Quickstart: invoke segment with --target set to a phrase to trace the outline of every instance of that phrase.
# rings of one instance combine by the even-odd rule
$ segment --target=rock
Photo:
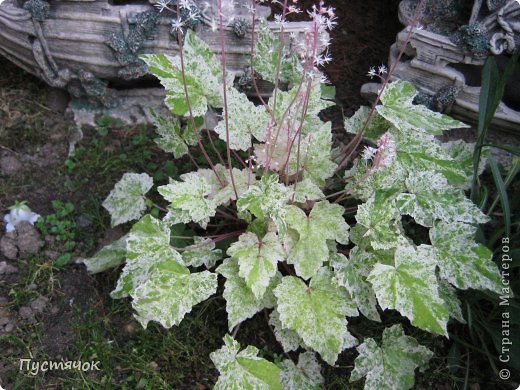
[[[23,164],[13,155],[9,153],[3,153],[0,158],[0,172],[7,176],[13,176],[19,173],[23,168]]]
[[[76,219],[76,223],[78,227],[83,229],[87,228],[92,225],[92,220],[87,216],[83,214]]]
[[[7,333],[9,333],[13,331],[14,329],[14,324],[13,322],[9,322],[4,328],[4,332]]]
[[[5,261],[1,261],[3,262],[0,262],[0,275],[4,275],[17,273],[19,269],[9,264]]]
[[[65,90],[56,88],[49,87],[47,91],[46,98],[46,104],[51,110],[56,112],[60,114],[64,113],[68,105],[70,98],[69,94]]]
[[[38,287],[37,285],[33,283],[34,284],[29,284],[26,288],[31,291],[33,291],[37,289]]]
[[[46,307],[49,300],[49,299],[43,296],[40,296],[31,302],[30,305],[31,308],[38,313],[42,313],[45,308]]]
[[[15,242],[16,235],[15,231],[4,235],[0,240],[0,253],[6,258],[11,260],[15,260],[18,256],[18,249]]]
[[[27,222],[23,221],[18,224],[16,229],[18,234],[17,241],[17,245],[20,253],[20,257],[24,257],[28,255],[38,253],[40,249],[44,246],[44,242],[40,238],[39,232],[34,226]]]
[[[49,311],[50,311],[50,313],[54,315],[58,313],[60,311],[58,307],[56,306],[52,306]]]
[[[2,305],[3,306],[7,305],[8,301],[8,299],[6,297],[0,296],[0,314],[2,309]]]
[[[19,314],[22,319],[31,319],[34,317],[34,313],[32,309],[30,307],[26,306],[22,306],[19,310],[18,314]]]
[[[56,260],[60,255],[60,253],[56,251],[52,250],[46,250],[44,253],[45,256],[51,260]]]

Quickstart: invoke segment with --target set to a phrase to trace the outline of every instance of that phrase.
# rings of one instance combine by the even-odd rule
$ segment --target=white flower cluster
[[[387,67],[385,65],[381,65],[378,67],[377,68],[372,66],[369,70],[367,74],[367,76],[369,76],[371,78],[377,77],[383,80],[388,71]]]
[[[26,204],[26,202],[17,202],[9,208],[10,213],[6,214],[3,219],[6,224],[6,233],[12,232],[15,230],[17,225],[23,221],[26,221],[33,225],[40,217],[40,215],[33,212],[31,210]]]
[[[362,158],[367,162],[372,160],[372,166],[370,172],[374,171],[382,167],[385,167],[390,165],[394,159],[396,154],[396,149],[394,140],[392,134],[386,131],[380,138],[377,143],[377,148],[366,146],[363,152]]]

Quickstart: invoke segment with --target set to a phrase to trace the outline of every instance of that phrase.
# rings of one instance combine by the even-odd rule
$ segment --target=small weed
[[[66,203],[56,200],[51,203],[55,212],[39,219],[36,225],[42,234],[46,236],[50,235],[55,237],[57,241],[61,244],[65,253],[56,259],[55,266],[60,267],[69,263],[72,258],[72,253],[76,246],[76,232],[77,228],[74,216],[74,205],[69,202]]]

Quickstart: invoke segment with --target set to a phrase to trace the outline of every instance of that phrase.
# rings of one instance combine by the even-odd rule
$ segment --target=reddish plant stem
[[[376,110],[376,107],[379,102],[381,97],[404,53],[408,44],[410,41],[419,19],[424,4],[424,0],[420,0],[416,8],[412,22],[412,24],[408,27],[409,29],[408,33],[402,48],[400,51],[396,60],[387,74],[369,113],[368,117],[361,130],[347,146],[344,157],[340,162],[334,173],[338,172],[348,161],[359,145],[368,126]]]
[[[226,147],[228,166],[229,171],[230,175],[230,179],[232,184],[233,190],[237,199],[239,198],[235,183],[234,178],[232,167],[231,154],[231,149],[229,145],[230,134],[229,133],[229,118],[228,114],[227,93],[227,82],[226,77],[227,69],[225,49],[224,26],[223,20],[222,5],[222,0],[218,0],[219,26],[219,30],[221,49],[222,75],[223,73],[223,89],[224,111],[224,116],[226,131]]]
[[[213,163],[210,158],[202,144],[200,135],[196,125],[191,104],[190,102],[186,79],[184,57],[183,50],[183,46],[182,35],[179,30],[178,36],[179,54],[181,65],[181,73],[183,81],[183,86],[186,99],[190,115],[190,119],[196,136],[198,145],[202,152],[210,167],[216,176],[219,182],[223,187],[223,182],[216,170]],[[180,6],[177,2],[177,15],[180,15]]]

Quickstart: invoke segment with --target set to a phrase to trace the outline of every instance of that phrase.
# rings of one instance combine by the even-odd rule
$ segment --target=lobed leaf
[[[112,227],[132,220],[139,219],[146,208],[144,195],[153,187],[153,180],[148,174],[125,173],[122,178],[115,186],[103,203],[103,207],[111,214],[111,223]]]
[[[285,256],[281,241],[275,233],[269,232],[261,240],[255,233],[245,233],[240,236],[238,241],[232,244],[227,251],[227,254],[237,261],[239,266],[239,275],[245,280],[247,285],[251,290],[257,299],[262,299],[266,290],[271,282],[271,280],[277,273],[278,262],[284,261]]]
[[[305,352],[299,355],[297,366],[294,364],[292,360],[287,359],[282,362],[282,371],[280,375],[281,384],[284,390],[316,390],[321,389],[325,381],[320,371],[320,366],[313,352]]]
[[[305,279],[313,277],[323,264],[329,258],[329,249],[327,245],[327,240],[335,240],[343,244],[347,244],[349,227],[343,216],[344,210],[342,206],[325,201],[314,203],[314,206],[308,217],[305,214],[301,209],[295,206],[288,206],[286,219],[289,227],[297,231],[299,235],[299,239],[295,244],[292,249],[287,260],[288,264],[294,264],[297,275]]]
[[[360,354],[355,361],[355,367],[351,374],[350,383],[359,380],[366,376],[364,389],[369,390],[389,390],[400,389],[404,390],[412,388],[414,384],[414,372],[417,367],[424,368],[433,355],[433,353],[425,347],[420,345],[414,338],[405,335],[401,325],[398,324],[384,330],[382,344],[380,347],[373,338],[369,338],[356,348]]]
[[[431,247],[423,245],[416,248],[412,246],[404,246],[398,247],[395,253],[395,266],[380,263],[376,264],[367,279],[372,285],[380,305],[384,309],[395,309],[408,318],[413,325],[430,332],[448,336],[446,325],[449,318],[449,311],[446,304],[439,294],[439,287],[435,271],[437,264]]]
[[[398,129],[404,132],[424,132],[435,135],[442,134],[443,130],[468,127],[469,126],[448,116],[432,111],[422,105],[414,105],[413,100],[417,93],[413,84],[407,82],[399,81],[387,85],[381,97],[382,104],[376,107],[378,113],[394,125]]]
[[[501,293],[503,285],[501,281],[501,277],[497,266],[493,261],[493,253],[483,245],[475,242],[477,228],[471,225],[457,222],[447,223],[443,221],[438,221],[430,231],[430,238],[435,256],[439,266],[440,276],[461,290],[470,288],[484,290],[488,290]]]
[[[184,316],[191,311],[193,306],[205,300],[215,293],[217,289],[217,275],[208,271],[192,273],[185,267],[178,263],[170,260],[162,263],[153,269],[149,279],[138,286],[131,294],[133,299],[132,304],[137,313],[136,317],[145,329],[149,321],[158,321],[164,328],[169,328],[180,323]]]
[[[210,358],[220,373],[218,380],[214,387],[215,390],[227,389],[262,390],[281,390],[280,376],[281,370],[274,364],[264,359],[257,356],[259,351],[256,347],[250,346],[240,352],[240,344],[227,334],[224,338],[224,346],[220,349],[211,353]]]
[[[274,291],[278,303],[277,310],[280,316],[282,327],[296,331],[306,345],[320,354],[322,358],[330,364],[334,364],[338,356],[343,350],[356,344],[356,339],[348,333],[346,315],[354,316],[358,315],[356,305],[352,301],[346,290],[334,284],[331,279],[331,274],[326,268],[322,268],[313,278],[308,286],[299,278],[292,276],[285,276]]]
[[[262,299],[257,299],[242,277],[239,274],[239,267],[236,260],[227,259],[217,268],[217,272],[226,277],[223,296],[226,301],[226,310],[228,314],[228,325],[230,330],[243,321],[251,317],[264,308],[274,308],[276,300],[273,294],[273,290],[278,284],[281,278],[281,274],[277,273],[275,277],[271,279],[271,283],[269,286]]]

